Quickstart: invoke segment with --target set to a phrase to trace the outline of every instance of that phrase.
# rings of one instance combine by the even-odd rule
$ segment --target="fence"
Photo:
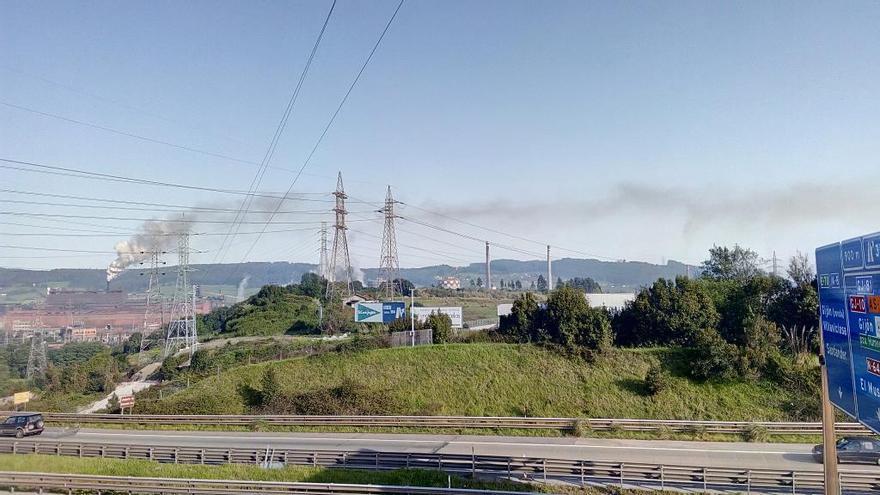
[[[508,495],[522,495],[522,492],[490,492],[478,490],[404,486],[375,485],[331,484],[292,482],[271,482],[224,480],[182,479],[138,477],[126,477],[14,472],[0,472],[0,486],[39,491],[43,490],[70,493],[74,491],[114,492],[125,493],[198,494],[240,495],[244,493],[252,494],[371,494],[375,493],[390,494],[435,495],[481,495],[491,493],[500,493]]]
[[[289,449],[209,448],[29,441],[1,441],[0,453],[25,454],[41,454],[128,459],[145,459],[169,463],[219,464],[233,463],[248,464],[283,464],[377,470],[410,469],[434,469],[453,474],[538,481],[561,481],[583,485],[591,484],[664,489],[677,488],[706,491],[715,490],[744,492],[803,493],[817,493],[823,491],[823,474],[820,470],[806,471],[727,468],[620,462],[455,454],[360,451],[306,451]],[[876,493],[880,488],[880,473],[840,471],[841,487],[849,494]]]
[[[414,332],[408,331],[392,332],[390,342],[391,347],[401,347],[425,345],[431,345],[433,341],[432,329],[421,329]]]
[[[255,416],[251,415],[140,415],[44,413],[44,418],[47,422],[57,424],[87,424],[92,425],[109,424],[160,425],[164,426],[185,425],[252,426],[256,424],[268,426],[292,426],[406,428],[491,429],[544,429],[568,431],[577,430],[727,434],[744,434],[756,428],[764,429],[768,434],[799,434],[822,435],[822,425],[817,422],[764,422],[665,420],[582,418],[478,417],[460,416],[334,416],[278,415]],[[871,435],[870,431],[857,423],[838,423],[835,430],[842,435]],[[3,411],[0,415],[15,414]]]

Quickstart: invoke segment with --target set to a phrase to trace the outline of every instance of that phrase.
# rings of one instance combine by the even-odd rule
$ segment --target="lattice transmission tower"
[[[321,222],[320,237],[320,250],[318,271],[318,275],[324,279],[328,279],[328,272],[329,270],[328,265],[329,261],[327,235],[327,222]]]
[[[395,202],[392,195],[391,186],[388,185],[384,207],[377,212],[384,214],[384,226],[379,267],[379,287],[382,288],[384,283],[384,292],[388,300],[393,300],[396,292],[402,294],[402,288],[396,286],[399,282],[400,278],[399,269],[399,261],[397,247],[395,225],[395,219],[400,217],[397,217],[394,212],[394,208]]]
[[[165,341],[165,357],[171,355],[180,348],[189,348],[191,354],[195,352],[197,341],[195,314],[195,290],[190,285],[188,274],[191,270],[189,266],[189,233],[181,233],[178,238],[178,271],[172,303],[171,319],[168,325]]]
[[[146,348],[147,337],[162,329],[165,323],[165,305],[162,297],[159,277],[166,274],[160,271],[160,266],[166,263],[160,260],[160,255],[167,253],[164,251],[152,251],[150,252],[142,252],[142,254],[149,254],[149,271],[140,273],[140,276],[148,275],[148,287],[145,296],[145,306],[141,340],[139,351],[139,359],[143,360],[146,356],[142,353]]]
[[[38,329],[34,329],[28,358],[26,373],[26,378],[31,379],[46,372],[47,365],[47,348],[42,330]]]
[[[347,212],[345,208],[345,200],[347,196],[344,190],[341,172],[339,172],[336,190],[333,194],[336,199],[334,211],[335,217],[334,233],[330,263],[328,269],[327,300],[332,300],[335,291],[338,290],[335,286],[337,282],[344,282],[346,287],[345,292],[348,297],[352,295],[352,270],[346,232],[347,228],[345,220]]]

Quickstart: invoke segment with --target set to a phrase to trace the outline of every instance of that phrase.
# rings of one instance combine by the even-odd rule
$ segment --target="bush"
[[[738,377],[738,369],[740,365],[740,355],[738,349],[734,345],[727,343],[715,329],[703,329],[697,333],[694,359],[691,365],[691,373],[694,378],[700,380],[716,379],[721,381],[730,380]]]
[[[449,342],[452,337],[452,323],[451,319],[448,315],[440,313],[433,313],[426,319],[426,326],[432,329],[432,338],[434,344],[444,344]]]
[[[383,390],[372,389],[361,383],[350,379],[344,379],[338,386],[313,390],[294,395],[287,395],[280,392],[260,408],[258,412],[272,414],[325,415],[379,415],[388,414],[395,409],[396,402],[388,392]]]
[[[645,385],[646,389],[650,395],[657,395],[669,387],[671,378],[669,374],[658,364],[652,364],[648,370],[645,377]]]
[[[340,343],[335,350],[339,353],[353,353],[390,347],[390,341],[388,335],[356,335],[351,339]]]
[[[751,424],[744,429],[743,434],[743,439],[748,442],[767,442],[769,439],[769,432],[766,427],[761,425]]]
[[[581,419],[576,419],[572,426],[571,434],[576,437],[584,437],[588,436],[592,430],[589,422]]]

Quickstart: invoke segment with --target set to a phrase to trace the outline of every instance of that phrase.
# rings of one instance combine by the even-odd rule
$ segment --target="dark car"
[[[38,435],[42,433],[44,428],[44,421],[41,414],[17,414],[9,417],[0,424],[0,435],[11,436],[18,438],[31,435]]]
[[[844,437],[837,441],[836,446],[838,462],[843,463],[865,463],[880,464],[880,440],[869,437]],[[813,456],[819,462],[823,462],[823,445],[818,445],[813,448]]]

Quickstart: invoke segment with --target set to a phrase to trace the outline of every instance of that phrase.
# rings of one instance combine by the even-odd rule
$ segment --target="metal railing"
[[[491,493],[499,493],[509,495],[522,495],[524,492],[503,492],[466,489],[381,485],[332,484],[299,482],[271,482],[228,480],[187,479],[82,475],[17,472],[0,472],[0,486],[26,490],[66,492],[81,491],[135,493],[240,495],[244,493],[251,494],[367,494],[460,495],[483,495]]]
[[[762,429],[769,434],[803,434],[820,435],[822,431],[821,422],[767,422],[624,419],[501,417],[437,416],[326,416],[292,415],[141,415],[44,413],[44,419],[49,423],[64,424],[99,425],[103,424],[172,426],[177,425],[260,426],[308,427],[411,428],[488,429],[545,429],[569,431],[574,430],[656,432],[727,434],[742,434],[754,429]],[[839,435],[871,435],[870,431],[857,423],[838,423],[835,428]]]
[[[364,450],[352,451],[312,451],[287,449],[173,447],[150,445],[129,445],[18,440],[0,442],[0,453],[61,455],[88,458],[142,459],[168,463],[211,464],[217,465],[230,463],[263,465],[274,464],[376,470],[413,469],[432,469],[465,476],[517,479],[532,481],[562,481],[582,485],[592,484],[650,488],[681,488],[695,490],[717,490],[743,492],[815,493],[823,490],[823,472],[819,470],[805,471],[764,469],[753,469],[581,460],[465,454],[390,452]],[[880,489],[880,472],[850,471],[844,470],[840,472],[840,484],[847,493],[877,493]]]

